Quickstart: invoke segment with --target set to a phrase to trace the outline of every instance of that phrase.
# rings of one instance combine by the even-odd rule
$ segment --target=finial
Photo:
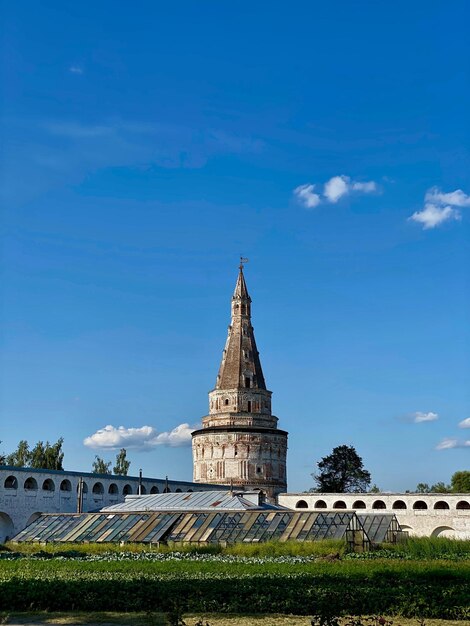
[[[242,272],[243,270],[244,264],[246,264],[249,260],[249,259],[242,256],[240,256],[240,264],[239,268]]]

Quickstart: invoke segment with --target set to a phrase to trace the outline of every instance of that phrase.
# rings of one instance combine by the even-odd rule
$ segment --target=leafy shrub
[[[27,610],[159,611],[169,613],[177,604],[183,612],[208,613],[213,612],[252,613],[294,613],[308,615],[325,615],[333,607],[336,615],[381,614],[460,619],[470,617],[468,598],[470,567],[468,563],[392,561],[360,562],[265,562],[258,558],[249,563],[231,559],[219,562],[190,560],[189,556],[183,560],[156,562],[139,559],[124,561],[97,561],[54,559],[43,560],[25,559],[2,562],[0,569],[0,601],[2,610]]]

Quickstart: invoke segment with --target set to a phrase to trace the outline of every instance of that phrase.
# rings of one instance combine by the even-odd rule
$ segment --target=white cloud
[[[301,185],[294,189],[293,193],[297,198],[300,204],[309,209],[315,208],[319,204],[321,200],[319,195],[313,192],[315,185],[307,183],[308,184]]]
[[[328,202],[335,203],[342,197],[354,191],[365,193],[371,193],[377,190],[377,186],[374,181],[362,182],[352,181],[349,176],[341,175],[339,176],[335,176],[325,183],[324,188],[324,195]]]
[[[365,193],[369,193],[373,192],[377,190],[377,184],[373,181],[370,181],[366,182],[353,182],[351,186],[352,190],[355,191],[361,191]]]
[[[455,438],[444,438],[438,445],[437,443],[436,449],[439,450],[459,448],[465,448],[470,447],[470,440],[459,440]]]
[[[426,192],[425,201],[428,202],[441,205],[446,204],[459,207],[465,207],[470,206],[470,196],[466,194],[460,189],[458,189],[452,192],[444,193],[437,187],[433,187]]]
[[[413,415],[413,421],[416,423],[435,421],[438,419],[438,414],[433,412],[415,412]]]
[[[425,195],[425,202],[423,210],[414,212],[408,219],[422,224],[424,230],[434,228],[447,221],[452,220],[461,220],[461,214],[459,208],[470,206],[470,197],[459,189],[452,192],[443,192],[437,187],[433,187],[428,190]]]
[[[169,168],[196,169],[204,167],[208,161],[221,155],[242,154],[257,154],[264,149],[264,141],[254,136],[240,134],[236,129],[231,133],[228,121],[223,130],[192,125],[183,126],[167,121],[152,122],[111,117],[90,124],[67,118],[47,119],[9,118],[2,136],[3,143],[8,149],[9,158],[2,166],[2,174],[8,185],[0,185],[0,204],[6,204],[13,208],[19,206],[55,189],[77,184],[88,176],[107,168]],[[26,178],[28,185],[23,184]]]
[[[442,207],[429,203],[427,203],[422,211],[415,212],[409,219],[410,219],[423,224],[423,228],[424,230],[433,228],[451,219],[460,220],[460,213],[456,210],[449,206]]]
[[[174,428],[173,430],[159,433],[152,426],[143,426],[139,428],[125,428],[123,425],[117,428],[109,424],[92,435],[84,439],[84,445],[90,448],[97,448],[118,449],[122,447],[145,450],[161,445],[165,445],[174,447],[190,445],[191,441],[191,432],[198,427],[190,427],[188,423],[182,423]]]
[[[69,72],[72,73],[76,74],[80,74],[80,75],[84,73],[84,71],[82,67],[75,65],[73,65],[69,67]]]
[[[459,423],[459,427],[462,428],[470,428],[470,417],[465,419],[460,422]]]
[[[353,181],[349,176],[341,175],[331,177],[324,185],[322,195],[313,192],[315,185],[310,183],[298,186],[293,193],[301,204],[307,208],[314,208],[322,202],[332,203],[336,203],[343,197],[353,192],[370,193],[377,190],[377,184],[373,181],[361,182]]]
[[[349,191],[349,177],[343,175],[332,177],[324,186],[324,195],[328,201],[332,203],[336,203],[342,196],[346,195]]]

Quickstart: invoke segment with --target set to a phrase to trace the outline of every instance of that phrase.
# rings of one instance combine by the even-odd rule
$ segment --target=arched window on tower
[[[247,411],[250,412],[252,411],[252,403],[253,402],[249,401],[247,403]]]

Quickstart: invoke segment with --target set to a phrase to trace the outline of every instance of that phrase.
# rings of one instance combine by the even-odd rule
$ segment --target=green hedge
[[[155,567],[147,563],[145,567],[118,567],[126,564],[87,563],[74,568],[70,563],[38,562],[2,563],[0,569],[0,608],[4,610],[163,611],[171,610],[177,603],[185,612],[287,613],[308,615],[319,614],[385,614],[412,617],[463,619],[470,617],[469,602],[469,565],[436,564],[423,566],[407,562],[395,567],[367,562],[288,568],[284,574],[277,568],[246,568],[246,574],[240,575],[229,568],[177,568]]]

